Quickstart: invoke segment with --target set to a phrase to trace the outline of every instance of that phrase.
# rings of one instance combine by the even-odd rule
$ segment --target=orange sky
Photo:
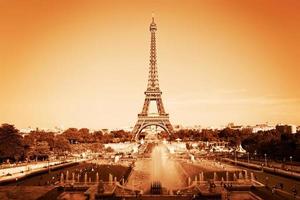
[[[0,123],[14,123],[19,129],[30,126],[49,127],[60,126],[71,127],[106,128],[133,126],[142,107],[147,82],[150,38],[149,27],[153,10],[158,27],[157,38],[159,79],[166,111],[170,113],[170,119],[173,124],[223,125],[233,121],[239,124],[254,124],[266,122],[275,123],[291,123],[300,125],[300,0],[266,0],[209,0],[181,1],[172,0],[150,1],[138,0],[134,1],[116,0],[109,1],[75,0],[0,0]]]

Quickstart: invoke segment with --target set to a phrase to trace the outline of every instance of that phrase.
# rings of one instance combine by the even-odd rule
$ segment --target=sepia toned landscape
[[[124,199],[166,200],[170,199],[229,200],[300,200],[300,78],[300,2],[293,0],[281,1],[219,0],[215,1],[197,0],[131,0],[127,1],[107,0],[64,0],[60,1],[16,0],[10,1],[2,0],[0,4],[0,194],[0,200],[105,200]]]

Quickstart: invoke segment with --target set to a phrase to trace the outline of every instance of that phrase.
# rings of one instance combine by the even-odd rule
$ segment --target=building
[[[297,127],[294,125],[279,124],[277,125],[276,126],[276,130],[281,133],[286,134],[293,134],[297,133]]]
[[[266,123],[267,124],[258,124],[252,127],[252,133],[263,132],[273,130],[275,130],[275,127],[270,125]]]

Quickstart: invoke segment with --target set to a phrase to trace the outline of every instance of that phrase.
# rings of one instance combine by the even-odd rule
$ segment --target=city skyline
[[[148,28],[153,10],[158,28],[157,36],[158,68],[160,84],[163,91],[163,100],[172,124],[219,126],[234,122],[238,124],[258,124],[263,122],[295,124],[300,125],[300,91],[298,90],[300,69],[300,25],[299,2],[290,0],[289,3],[277,1],[271,3],[247,1],[241,2],[235,1],[219,1],[219,4],[203,1],[188,1],[194,4],[186,4],[181,1],[134,1],[129,5],[124,2],[115,3],[108,1],[77,1],[71,4],[67,1],[54,2],[50,1],[9,1],[0,3],[0,72],[2,76],[0,82],[1,97],[0,104],[0,123],[13,123],[18,127],[52,127],[62,125],[66,127],[111,128],[132,126],[144,100],[142,94],[146,88],[149,63],[149,47],[150,43]]]

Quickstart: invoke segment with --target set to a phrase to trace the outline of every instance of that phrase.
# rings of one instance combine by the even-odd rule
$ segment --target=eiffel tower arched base
[[[167,116],[153,116],[155,117],[147,116],[140,116],[139,115],[138,120],[134,127],[132,132],[134,135],[134,140],[138,141],[139,140],[139,136],[142,130],[146,128],[147,127],[154,125],[160,127],[166,131],[169,135],[173,134],[173,128],[169,120],[169,117]]]

